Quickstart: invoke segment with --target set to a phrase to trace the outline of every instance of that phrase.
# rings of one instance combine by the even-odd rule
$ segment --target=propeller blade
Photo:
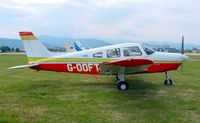
[[[184,54],[184,36],[182,36],[182,40],[181,49],[181,54]]]
[[[181,49],[181,54],[184,54],[184,36],[182,36],[182,40]],[[181,72],[183,72],[183,62],[181,65]]]

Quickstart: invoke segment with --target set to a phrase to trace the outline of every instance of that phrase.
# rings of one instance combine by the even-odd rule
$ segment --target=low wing
[[[107,62],[102,64],[101,67],[102,72],[106,74],[131,74],[136,73],[143,72],[147,71],[147,68],[153,64],[153,61],[149,59],[143,58],[129,58],[131,59],[116,60],[111,62]]]
[[[39,65],[37,64],[29,64],[31,65],[26,65],[16,66],[8,68],[9,70],[12,69],[20,69],[33,67]]]

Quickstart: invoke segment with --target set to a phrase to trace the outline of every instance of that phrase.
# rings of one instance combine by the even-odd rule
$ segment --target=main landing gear
[[[164,82],[164,85],[166,86],[170,86],[174,83],[173,82],[169,77],[168,79],[168,74],[169,73],[165,72],[165,78],[166,78]]]
[[[117,74],[116,76],[117,82],[117,86],[118,90],[128,90],[129,88],[129,84],[125,81],[124,77],[125,78],[124,74]],[[166,72],[165,71],[165,76],[164,85],[169,86],[170,86],[174,83],[173,82],[168,76],[168,73]]]
[[[124,74],[117,74],[116,76],[117,82],[117,86],[118,90],[128,90],[129,88],[129,84],[125,81],[124,80]]]

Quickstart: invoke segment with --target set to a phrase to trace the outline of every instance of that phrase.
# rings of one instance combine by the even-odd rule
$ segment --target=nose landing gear
[[[168,79],[168,74],[169,73],[165,72],[165,78],[166,78],[164,82],[165,87],[166,86],[170,86],[173,85],[173,81],[169,78]]]

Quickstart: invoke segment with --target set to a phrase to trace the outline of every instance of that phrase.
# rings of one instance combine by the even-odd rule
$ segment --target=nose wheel
[[[119,74],[115,77],[117,78],[117,86],[118,90],[128,90],[129,88],[129,84],[125,81],[124,80],[124,74]]]
[[[173,84],[173,81],[171,79],[167,79],[164,81],[164,85],[168,86]]]
[[[166,78],[164,82],[164,85],[167,86],[173,85],[173,81],[169,78],[168,79],[168,74],[169,73],[165,72],[165,78]]]

